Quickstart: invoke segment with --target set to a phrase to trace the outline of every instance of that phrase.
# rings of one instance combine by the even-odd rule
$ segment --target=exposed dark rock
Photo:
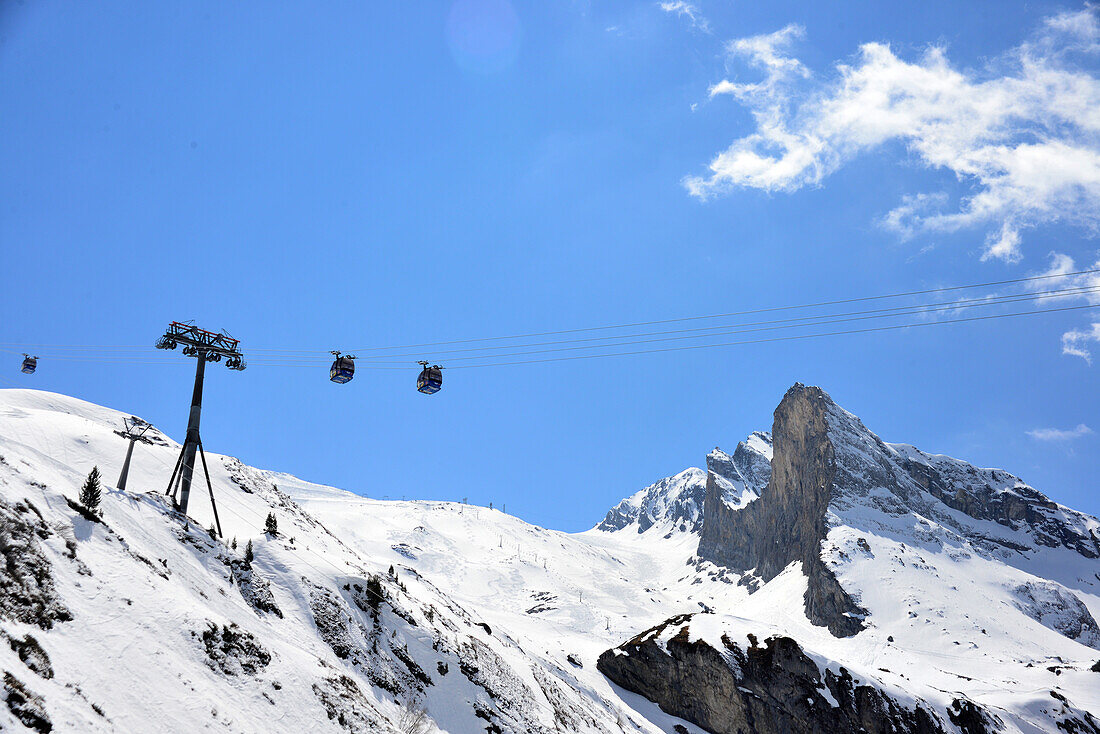
[[[10,673],[4,672],[4,689],[5,701],[10,712],[26,727],[42,734],[46,734],[52,731],[52,723],[45,709],[42,697],[33,693],[20,681]]]
[[[340,659],[348,659],[357,648],[352,633],[353,622],[345,607],[336,596],[316,586],[310,592],[310,607],[319,635]]]
[[[407,646],[391,648],[396,658],[402,662],[408,670],[410,675],[422,686],[432,686],[433,682],[423,669],[411,656],[408,651]]]
[[[335,721],[343,728],[352,734],[371,734],[385,730],[382,723],[382,718],[365,697],[356,682],[348,676],[341,674],[326,679],[313,685],[312,689],[324,708],[329,719]]]
[[[991,734],[1002,730],[1000,721],[992,717],[979,706],[971,701],[955,698],[948,709],[947,714],[952,723],[958,727],[963,734]]]
[[[47,629],[52,628],[55,622],[72,620],[72,614],[62,602],[55,588],[51,565],[39,546],[39,540],[49,537],[52,533],[41,517],[28,503],[18,502],[12,504],[0,499],[0,551],[3,555],[3,564],[0,568],[0,616]]]
[[[243,559],[221,557],[229,568],[231,577],[245,601],[258,613],[270,613],[282,619],[283,614],[275,601],[269,582],[261,576]]]
[[[596,667],[617,685],[651,699],[665,711],[717,734],[853,734],[944,734],[941,720],[924,705],[908,709],[874,686],[855,682],[843,667],[839,675],[828,669],[824,675],[793,639],[779,636],[768,638],[761,647],[753,637],[747,646],[723,637],[724,650],[718,650],[702,640],[690,641],[691,615],[681,615],[645,632],[621,646],[601,654]]]
[[[775,411],[772,435],[773,449],[770,480],[760,499],[738,510],[730,507],[722,499],[713,474],[709,474],[698,555],[704,559],[742,571],[752,570],[763,581],[769,581],[794,562],[800,562],[809,579],[805,600],[806,614],[813,623],[825,626],[836,636],[850,636],[859,632],[866,612],[851,599],[821,559],[821,543],[827,532],[825,516],[832,494],[837,470],[834,447],[830,439],[826,413],[833,401],[819,388],[796,384],[787,393]]]
[[[271,655],[256,639],[251,633],[242,630],[234,623],[219,628],[216,624],[210,622],[208,628],[204,630],[201,637],[207,654],[210,667],[229,675],[255,675],[270,663]]]
[[[21,638],[12,637],[0,631],[0,635],[4,636],[12,650],[17,654],[19,658],[31,671],[44,678],[49,679],[55,675],[48,655],[36,638],[28,634]]]

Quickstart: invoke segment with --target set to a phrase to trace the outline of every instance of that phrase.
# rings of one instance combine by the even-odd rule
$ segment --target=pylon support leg
[[[199,452],[201,458],[208,487],[209,494],[214,516],[217,531],[219,539],[223,537],[222,531],[214,497],[213,491],[204,450],[200,439],[198,446]]]
[[[175,501],[175,485],[182,462],[186,446],[186,442],[181,448],[181,451],[178,458],[170,478],[165,494],[173,497]]]

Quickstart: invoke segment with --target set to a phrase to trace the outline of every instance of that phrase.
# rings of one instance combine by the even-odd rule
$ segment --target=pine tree
[[[90,511],[94,512],[98,510],[100,504],[101,498],[100,473],[97,466],[94,466],[81,489],[79,496],[79,502]]]
[[[210,524],[212,525],[208,527],[207,531],[211,539],[216,539],[216,529],[214,524]]]
[[[245,547],[244,556],[244,560],[246,564],[250,565],[254,559],[253,547],[251,539],[247,543]]]
[[[235,536],[234,536],[231,541],[231,549],[236,550],[237,548],[237,540]]]
[[[265,533],[272,535],[278,535],[277,519],[273,512],[268,514],[265,524]]]

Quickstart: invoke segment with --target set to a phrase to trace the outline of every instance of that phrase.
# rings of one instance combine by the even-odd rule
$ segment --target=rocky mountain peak
[[[700,558],[753,574],[751,583],[768,582],[794,561],[800,561],[809,581],[805,608],[810,619],[841,636],[860,631],[863,612],[841,587],[822,560],[822,545],[831,527],[843,525],[866,529],[892,518],[912,517],[901,527],[936,527],[939,534],[961,540],[980,552],[992,554],[1013,563],[1023,563],[1041,547],[1068,549],[1088,559],[1100,558],[1100,520],[1059,505],[1007,472],[978,468],[957,459],[927,454],[905,444],[886,444],[851,413],[838,406],[822,388],[797,383],[789,389],[773,414],[771,475],[759,501],[738,510],[723,502],[725,465],[717,455],[708,479],[698,553]],[[910,533],[914,542],[928,541],[923,530]]]
[[[766,486],[770,474],[771,436],[765,432],[755,432],[740,442],[732,455],[716,447],[706,458],[707,471],[693,467],[659,481],[623,500],[609,511],[596,529],[611,532],[633,527],[639,534],[658,526],[664,532],[699,532],[702,526],[704,498],[706,491],[708,473],[716,477],[717,491],[724,503],[732,507],[741,507],[757,498]]]
[[[739,442],[733,454],[728,454],[717,447],[706,456],[706,464],[708,471],[725,480],[741,491],[748,490],[759,496],[770,478],[772,453],[772,438],[769,432],[755,431],[746,440]]]
[[[834,575],[821,560],[821,543],[827,533],[826,512],[833,495],[836,465],[830,418],[838,408],[823,390],[798,383],[789,389],[773,415],[771,475],[760,500],[738,510],[721,501],[719,475],[709,474],[698,555],[703,559],[747,572],[763,583],[773,579],[791,563],[800,561],[810,583],[806,595],[806,615],[815,623],[825,625],[838,637],[858,633],[864,611],[842,590]]]

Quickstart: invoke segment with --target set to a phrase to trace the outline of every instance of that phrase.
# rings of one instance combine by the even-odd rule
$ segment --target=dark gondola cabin
[[[334,351],[332,352],[336,357],[330,369],[330,380],[339,384],[345,384],[353,379],[355,366],[354,361],[355,357],[351,355],[341,355],[341,352]]]
[[[417,390],[422,393],[427,394],[433,394],[439,391],[442,385],[442,374],[440,365],[429,367],[426,361],[419,362],[423,367],[417,381]]]
[[[35,372],[37,364],[37,357],[32,357],[24,353],[24,359],[22,365],[21,371],[26,374],[32,374]]]

